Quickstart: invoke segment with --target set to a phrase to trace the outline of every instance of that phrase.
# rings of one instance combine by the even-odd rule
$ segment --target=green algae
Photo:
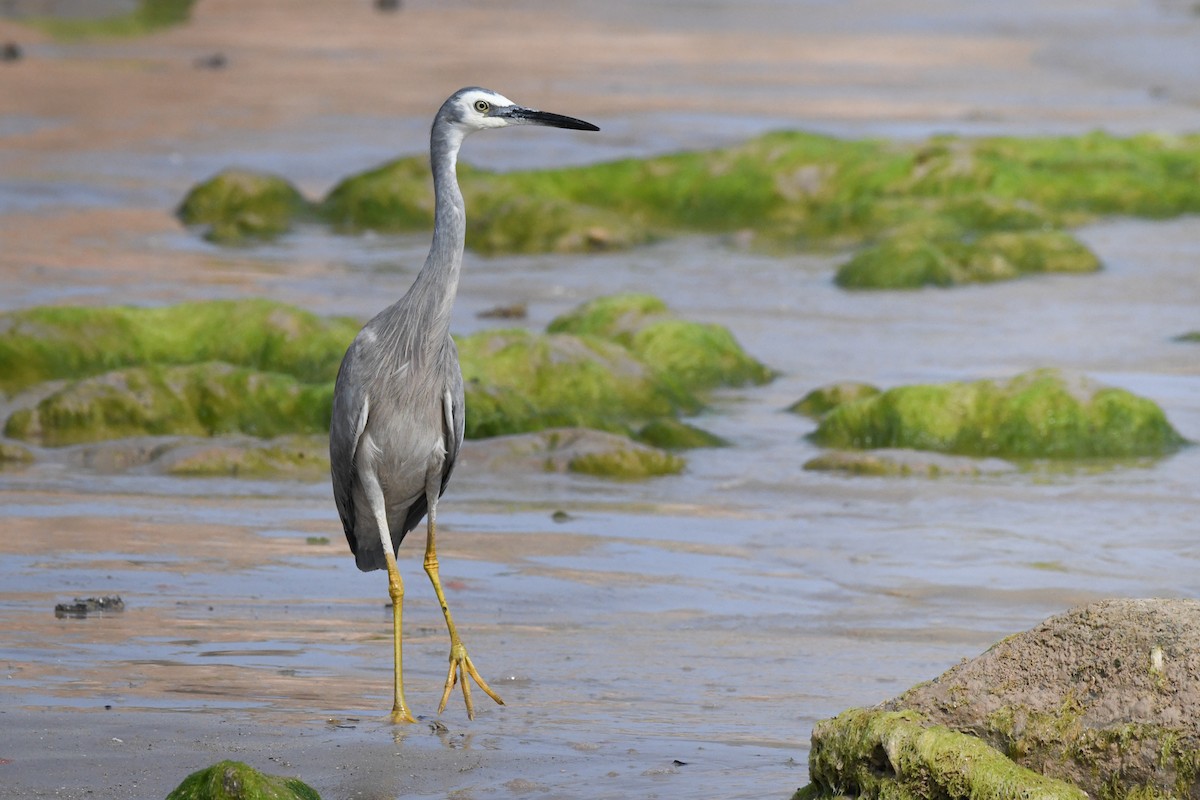
[[[320,800],[319,793],[298,779],[266,775],[241,762],[227,760],[190,774],[167,796],[166,800]]]
[[[661,299],[645,294],[630,293],[605,296],[585,303],[552,321],[546,329],[552,333],[568,333],[610,340],[626,348],[638,359],[652,368],[660,378],[685,392],[703,391],[717,387],[767,383],[775,376],[771,370],[745,353],[730,331],[722,326],[676,319]]]
[[[369,230],[384,232],[403,232],[425,230],[432,227],[434,199],[432,181],[427,158],[409,157],[391,161],[366,172],[346,178],[336,185],[318,206],[319,215],[341,232],[353,233]],[[459,166],[460,178],[464,179],[472,172],[466,164]]]
[[[1185,333],[1175,337],[1175,341],[1184,342],[1200,342],[1200,330]]]
[[[327,430],[332,404],[332,383],[312,385],[299,382],[292,376],[232,366],[218,361],[192,365],[132,367],[77,381],[47,396],[33,407],[16,410],[6,421],[5,435],[51,447],[135,436],[172,434],[209,436],[232,433],[243,433],[266,438],[292,433],[317,433]]]
[[[678,456],[662,450],[646,447],[629,447],[622,449],[584,454],[571,459],[567,468],[573,472],[595,476],[625,479],[639,479],[681,473],[686,462]]]
[[[1186,444],[1155,403],[1120,389],[1071,384],[1054,370],[1037,370],[1004,382],[986,381],[898,387],[878,395],[836,407],[822,418],[812,440],[826,447],[860,449],[907,448],[965,455],[1019,458],[1085,458],[1162,456]]]
[[[317,480],[327,477],[329,472],[328,439],[325,435],[292,435],[252,444],[217,444],[191,448],[179,457],[172,458],[165,472],[171,475],[191,477],[241,477],[245,478]]]
[[[342,318],[325,318],[285,304],[259,299],[251,300],[194,302],[155,308],[117,307],[41,307],[0,314],[0,390],[11,393],[47,380],[85,377],[124,367],[157,364],[183,364],[218,361],[269,372],[282,372],[311,383],[333,379],[345,350],[360,327],[358,322]]]
[[[68,40],[109,37],[130,37],[143,35],[187,22],[195,0],[140,0],[135,7],[126,13],[97,18],[60,16],[24,18],[20,21],[44,31],[57,39]]]
[[[815,418],[819,418],[837,406],[880,394],[879,388],[866,383],[846,381],[819,387],[809,392],[785,409],[789,412]]]
[[[899,289],[1000,281],[1038,273],[1082,273],[1099,271],[1101,265],[1094,253],[1066,232],[1057,230],[1032,230],[1028,231],[1001,231],[982,234],[964,233],[958,237],[930,238],[919,232],[903,231],[890,235],[881,242],[863,249],[838,268],[834,281],[840,286],[851,289]]]
[[[1020,766],[978,738],[927,722],[918,712],[851,709],[834,718],[818,722],[813,731],[809,760],[810,784],[796,792],[793,800],[816,800],[820,798],[854,797],[866,800],[1023,800],[1084,800],[1088,796],[1079,788]]]
[[[35,455],[27,448],[15,443],[0,441],[0,466],[29,464],[35,462]]]
[[[636,432],[634,440],[651,446],[668,450],[677,450],[728,446],[728,442],[719,436],[676,419],[662,418],[648,423]]]
[[[206,239],[221,244],[242,244],[255,241],[273,239],[290,230],[296,222],[311,215],[311,205],[292,184],[282,177],[245,170],[230,169],[222,172],[192,188],[177,209],[177,216],[188,226],[203,226]]]
[[[466,390],[466,427],[468,439],[561,427],[582,427],[627,432],[632,425],[701,409],[700,399],[658,379],[654,373],[621,346],[592,337],[579,337],[566,334],[537,334],[519,329],[483,331],[457,340]]]

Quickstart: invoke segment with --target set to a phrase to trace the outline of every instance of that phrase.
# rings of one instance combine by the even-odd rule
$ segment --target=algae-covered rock
[[[0,441],[0,467],[7,466],[29,464],[35,462],[35,456],[29,449],[16,443]]]
[[[916,686],[868,714],[921,713],[924,725],[940,725],[979,738],[1021,765],[1079,787],[1092,797],[1113,800],[1160,798],[1196,798],[1200,791],[1200,601],[1185,599],[1117,599],[1094,603],[1053,617],[1026,632],[1007,637],[976,658],[962,662],[934,680]]]
[[[50,379],[86,377],[121,367],[156,364],[185,364],[217,360],[260,370],[286,373],[306,382],[332,381],[346,349],[361,325],[345,318],[328,318],[285,304],[259,299],[195,302],[155,308],[123,307],[39,307],[0,314],[0,390],[10,393]]]
[[[815,418],[819,418],[837,406],[879,394],[880,390],[872,385],[859,382],[845,381],[817,388],[809,392],[786,409],[789,412]]]
[[[241,762],[226,760],[191,774],[167,796],[166,800],[320,800],[319,793],[298,779],[266,775]]]
[[[835,407],[822,418],[811,438],[823,446],[846,449],[905,448],[969,455],[1026,458],[1069,458],[1159,456],[1173,451],[1186,443],[1155,403],[1120,389],[1099,387],[1087,382],[1070,382],[1054,370],[1038,370],[1007,380],[898,387],[860,401]]]
[[[402,232],[428,229],[432,227],[434,199],[431,172],[426,158],[409,157],[392,161],[366,172],[346,178],[332,189],[319,206],[319,215],[344,233],[371,230],[385,232]],[[464,178],[469,172],[469,168],[460,164],[459,171]]]
[[[685,465],[684,460],[662,450],[637,443],[622,435],[585,428],[553,428],[532,433],[501,436],[466,443],[465,450],[472,464],[481,465],[488,470],[509,472],[515,470],[559,473],[574,472],[618,478],[635,479],[680,472]]]
[[[267,440],[233,438],[191,443],[169,449],[156,460],[158,468],[166,474],[184,477],[234,477],[279,480],[326,480],[329,474],[328,437],[324,435],[293,435]]]
[[[458,347],[466,388],[466,436],[474,438],[566,426],[575,426],[622,431],[654,419],[700,410],[701,403],[695,396],[663,382],[647,367],[619,346],[593,337],[585,338],[564,334],[541,335],[518,329],[484,331],[458,340]]]
[[[1185,333],[1175,337],[1176,341],[1187,342],[1200,342],[1200,331],[1193,331],[1191,332]]]
[[[852,708],[833,719],[821,721],[814,727],[809,762],[810,784],[795,793],[793,800],[816,800],[822,798],[861,798],[865,800],[1087,800],[1087,795],[1077,787],[1024,768],[978,738],[927,722],[920,714],[910,711],[884,712]]]
[[[652,237],[651,232],[628,218],[611,211],[555,198],[521,195],[480,198],[473,192],[468,196],[469,210],[466,246],[475,251],[487,255],[510,253],[577,253],[629,248],[649,241]]]
[[[112,7],[113,11],[121,10],[125,12],[95,18],[90,14],[77,15],[69,12],[60,16],[24,17],[22,22],[43,30],[56,38],[67,40],[113,37],[139,36],[164,28],[187,22],[195,0],[137,0],[137,3],[124,3]]]
[[[288,433],[317,433],[327,430],[332,403],[333,383],[305,384],[290,376],[247,369],[216,362],[193,365],[133,367],[75,382],[49,395],[32,408],[20,409],[11,415],[4,430],[8,436],[49,446],[57,446],[131,436],[173,434],[209,436],[237,432],[268,438]]]
[[[1011,471],[1016,468],[1008,462],[997,459],[982,459],[908,450],[885,449],[868,451],[828,451],[807,461],[802,468],[810,471],[837,472],[855,475],[886,477],[919,477],[934,478],[948,476],[977,476]]]
[[[676,419],[663,418],[648,423],[636,432],[635,438],[639,442],[667,450],[677,450],[728,446],[728,442],[719,436]]]
[[[766,383],[774,377],[771,370],[745,353],[728,329],[722,326],[676,319],[659,298],[643,294],[619,294],[594,299],[553,320],[548,327],[549,332],[593,336],[611,340],[629,349],[631,353],[657,373],[659,377],[684,391],[701,391],[718,387]]]
[[[205,238],[221,244],[239,244],[256,240],[270,240],[290,230],[295,222],[311,213],[310,205],[295,187],[282,177],[245,170],[230,169],[222,172],[192,188],[182,202],[177,211],[180,220],[189,226],[206,226]]]
[[[1088,248],[1064,231],[1034,230],[1030,231],[1004,231],[946,239],[931,238],[906,231],[892,235],[879,244],[863,249],[838,269],[834,280],[840,287],[856,289],[884,289],[915,288],[928,285],[943,286],[1013,279],[1027,274],[1057,272],[1073,273],[1094,272],[1101,268],[1099,260]]]

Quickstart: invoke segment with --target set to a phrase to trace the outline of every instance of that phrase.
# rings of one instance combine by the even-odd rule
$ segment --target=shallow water
[[[847,294],[831,284],[837,254],[773,257],[747,252],[723,240],[690,236],[629,252],[583,257],[468,257],[453,327],[460,334],[497,324],[476,314],[494,306],[526,302],[533,329],[587,298],[618,291],[652,291],[684,317],[727,324],[749,351],[782,373],[771,385],[723,392],[695,423],[731,440],[732,447],[689,453],[686,474],[631,484],[572,475],[489,472],[473,461],[469,445],[440,510],[442,570],[451,606],[474,661],[509,705],[477,697],[479,718],[467,724],[459,697],[431,730],[447,648],[439,611],[419,566],[420,532],[405,545],[407,695],[423,723],[397,731],[383,721],[390,687],[389,615],[383,575],[358,573],[344,545],[327,485],[92,474],[49,452],[34,468],[0,471],[0,663],[4,668],[0,755],[24,771],[0,796],[164,795],[186,772],[228,756],[303,778],[329,797],[783,797],[806,781],[807,738],[814,722],[851,706],[880,702],[1066,607],[1107,596],[1195,596],[1200,569],[1200,448],[1159,460],[928,480],[855,477],[802,470],[818,449],[804,439],[813,423],[780,410],[812,388],[838,379],[893,384],[1006,376],[1037,367],[1059,367],[1154,398],[1185,437],[1200,441],[1200,347],[1170,340],[1200,326],[1200,218],[1161,222],[1109,220],[1080,232],[1106,265],[1100,275],[1051,277],[951,290]],[[42,161],[0,151],[0,166],[20,178],[0,186],[0,220],[32,213],[69,271],[9,273],[0,289],[0,308],[59,302],[159,302],[261,294],[324,312],[368,317],[406,288],[425,256],[426,236],[341,238],[305,229],[275,245],[224,251],[161,223],[109,232],[88,213],[170,208],[189,183],[233,162],[287,173],[316,195],[338,177],[391,156],[395,140],[422,142],[427,122],[363,116],[316,119],[305,128],[222,135],[135,151],[67,153]],[[1116,16],[1078,18],[1075,2],[1000,12],[1060,43],[1039,58],[1069,67],[1028,94],[985,68],[938,85],[913,76],[849,79],[852,92],[897,91],[916,104],[947,97],[969,111],[955,118],[885,114],[873,123],[825,118],[812,125],[841,133],[913,136],[939,129],[1039,132],[1086,129],[1105,108],[1117,131],[1147,124],[1176,130],[1200,119],[1193,106],[1146,93],[1150,84],[1188,92],[1189,71],[1154,71],[1148,53],[1109,65],[1110,83],[1094,78],[1095,61],[1123,24],[1170,52],[1184,52],[1178,9],[1114,3]],[[524,132],[469,141],[463,159],[510,169],[537,163],[574,163],[732,141],[796,122],[787,115],[733,105],[756,72],[718,82],[698,68],[646,77],[648,94],[669,81],[731,103],[729,112],[614,112],[599,140]],[[710,30],[795,26],[818,33],[1017,29],[983,7],[945,17],[943,3],[914,3],[900,19],[884,4],[809,4],[762,4],[705,4],[688,24]],[[119,593],[126,612],[87,620],[55,620],[56,601]],[[671,28],[679,6],[660,1],[627,13],[648,29]],[[54,774],[59,750],[101,770],[67,780]],[[53,121],[23,116],[0,131],[13,137]],[[53,239],[60,217],[76,212],[84,222]],[[797,99],[828,89],[797,83]],[[161,753],[150,766],[130,753]],[[616,7],[577,4],[581,14]]]

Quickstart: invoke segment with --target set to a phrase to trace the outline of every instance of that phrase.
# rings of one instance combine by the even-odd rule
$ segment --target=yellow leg
[[[414,723],[415,719],[410,712],[404,698],[402,671],[402,611],[404,591],[403,582],[391,552],[385,550],[385,555],[389,580],[389,592],[393,606],[394,664],[394,701],[391,716],[391,723]]]
[[[439,706],[438,713],[443,713],[455,684],[461,682],[464,699],[469,719],[473,719],[474,715],[469,678],[474,680],[484,692],[498,704],[503,705],[503,701],[488,685],[478,673],[458,635],[440,582],[435,540],[435,505],[430,503],[428,518],[428,530],[424,564],[424,568],[432,583],[446,622],[451,641],[450,662],[448,674]]]

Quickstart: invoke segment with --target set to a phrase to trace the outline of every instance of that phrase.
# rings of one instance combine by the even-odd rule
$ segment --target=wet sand
[[[469,447],[443,507],[443,576],[468,649],[509,705],[480,701],[475,722],[467,722],[459,698],[434,722],[447,646],[439,612],[419,566],[419,535],[401,551],[408,586],[406,673],[420,724],[397,730],[384,721],[391,669],[384,578],[354,569],[325,484],[167,479],[146,471],[101,474],[48,451],[33,468],[0,471],[0,797],[162,797],[190,771],[229,757],[306,780],[328,797],[784,797],[806,781],[807,736],[814,720],[886,698],[1066,606],[1116,594],[1187,595],[1195,591],[1198,454],[1111,471],[916,481],[863,480],[804,472],[808,423],[778,411],[815,384],[847,378],[891,383],[998,375],[1045,365],[1073,368],[1155,398],[1186,437],[1200,439],[1196,356],[1168,339],[1195,325],[1197,221],[1101,224],[1083,235],[1105,260],[1104,274],[923,294],[846,296],[829,285],[832,257],[763,258],[692,239],[599,258],[469,258],[454,329],[487,326],[474,312],[506,302],[528,302],[534,327],[582,299],[618,289],[656,291],[683,314],[729,325],[749,350],[785,374],[772,386],[724,394],[701,424],[736,442],[732,449],[694,453],[685,477],[635,484],[489,469]],[[0,67],[0,309],[48,303],[164,302],[263,294],[326,312],[367,316],[406,286],[428,246],[423,236],[342,239],[307,230],[269,247],[222,252],[181,231],[170,212],[189,185],[230,164],[282,171],[315,196],[345,174],[424,147],[429,116],[450,89],[481,82],[522,101],[599,122],[603,136],[562,138],[529,131],[471,139],[463,160],[507,166],[576,162],[720,144],[781,126],[856,135],[915,136],[935,131],[1036,133],[1200,129],[1194,46],[1199,23],[1187,4],[1025,3],[992,10],[948,2],[792,4],[510,4],[408,2],[398,15],[378,15],[368,2],[202,0],[191,25],[136,41],[62,45],[1,20],[0,39],[21,41],[27,58]],[[125,612],[81,620],[54,618],[55,602],[119,593]],[[216,51],[228,58],[221,71],[193,66]]]

